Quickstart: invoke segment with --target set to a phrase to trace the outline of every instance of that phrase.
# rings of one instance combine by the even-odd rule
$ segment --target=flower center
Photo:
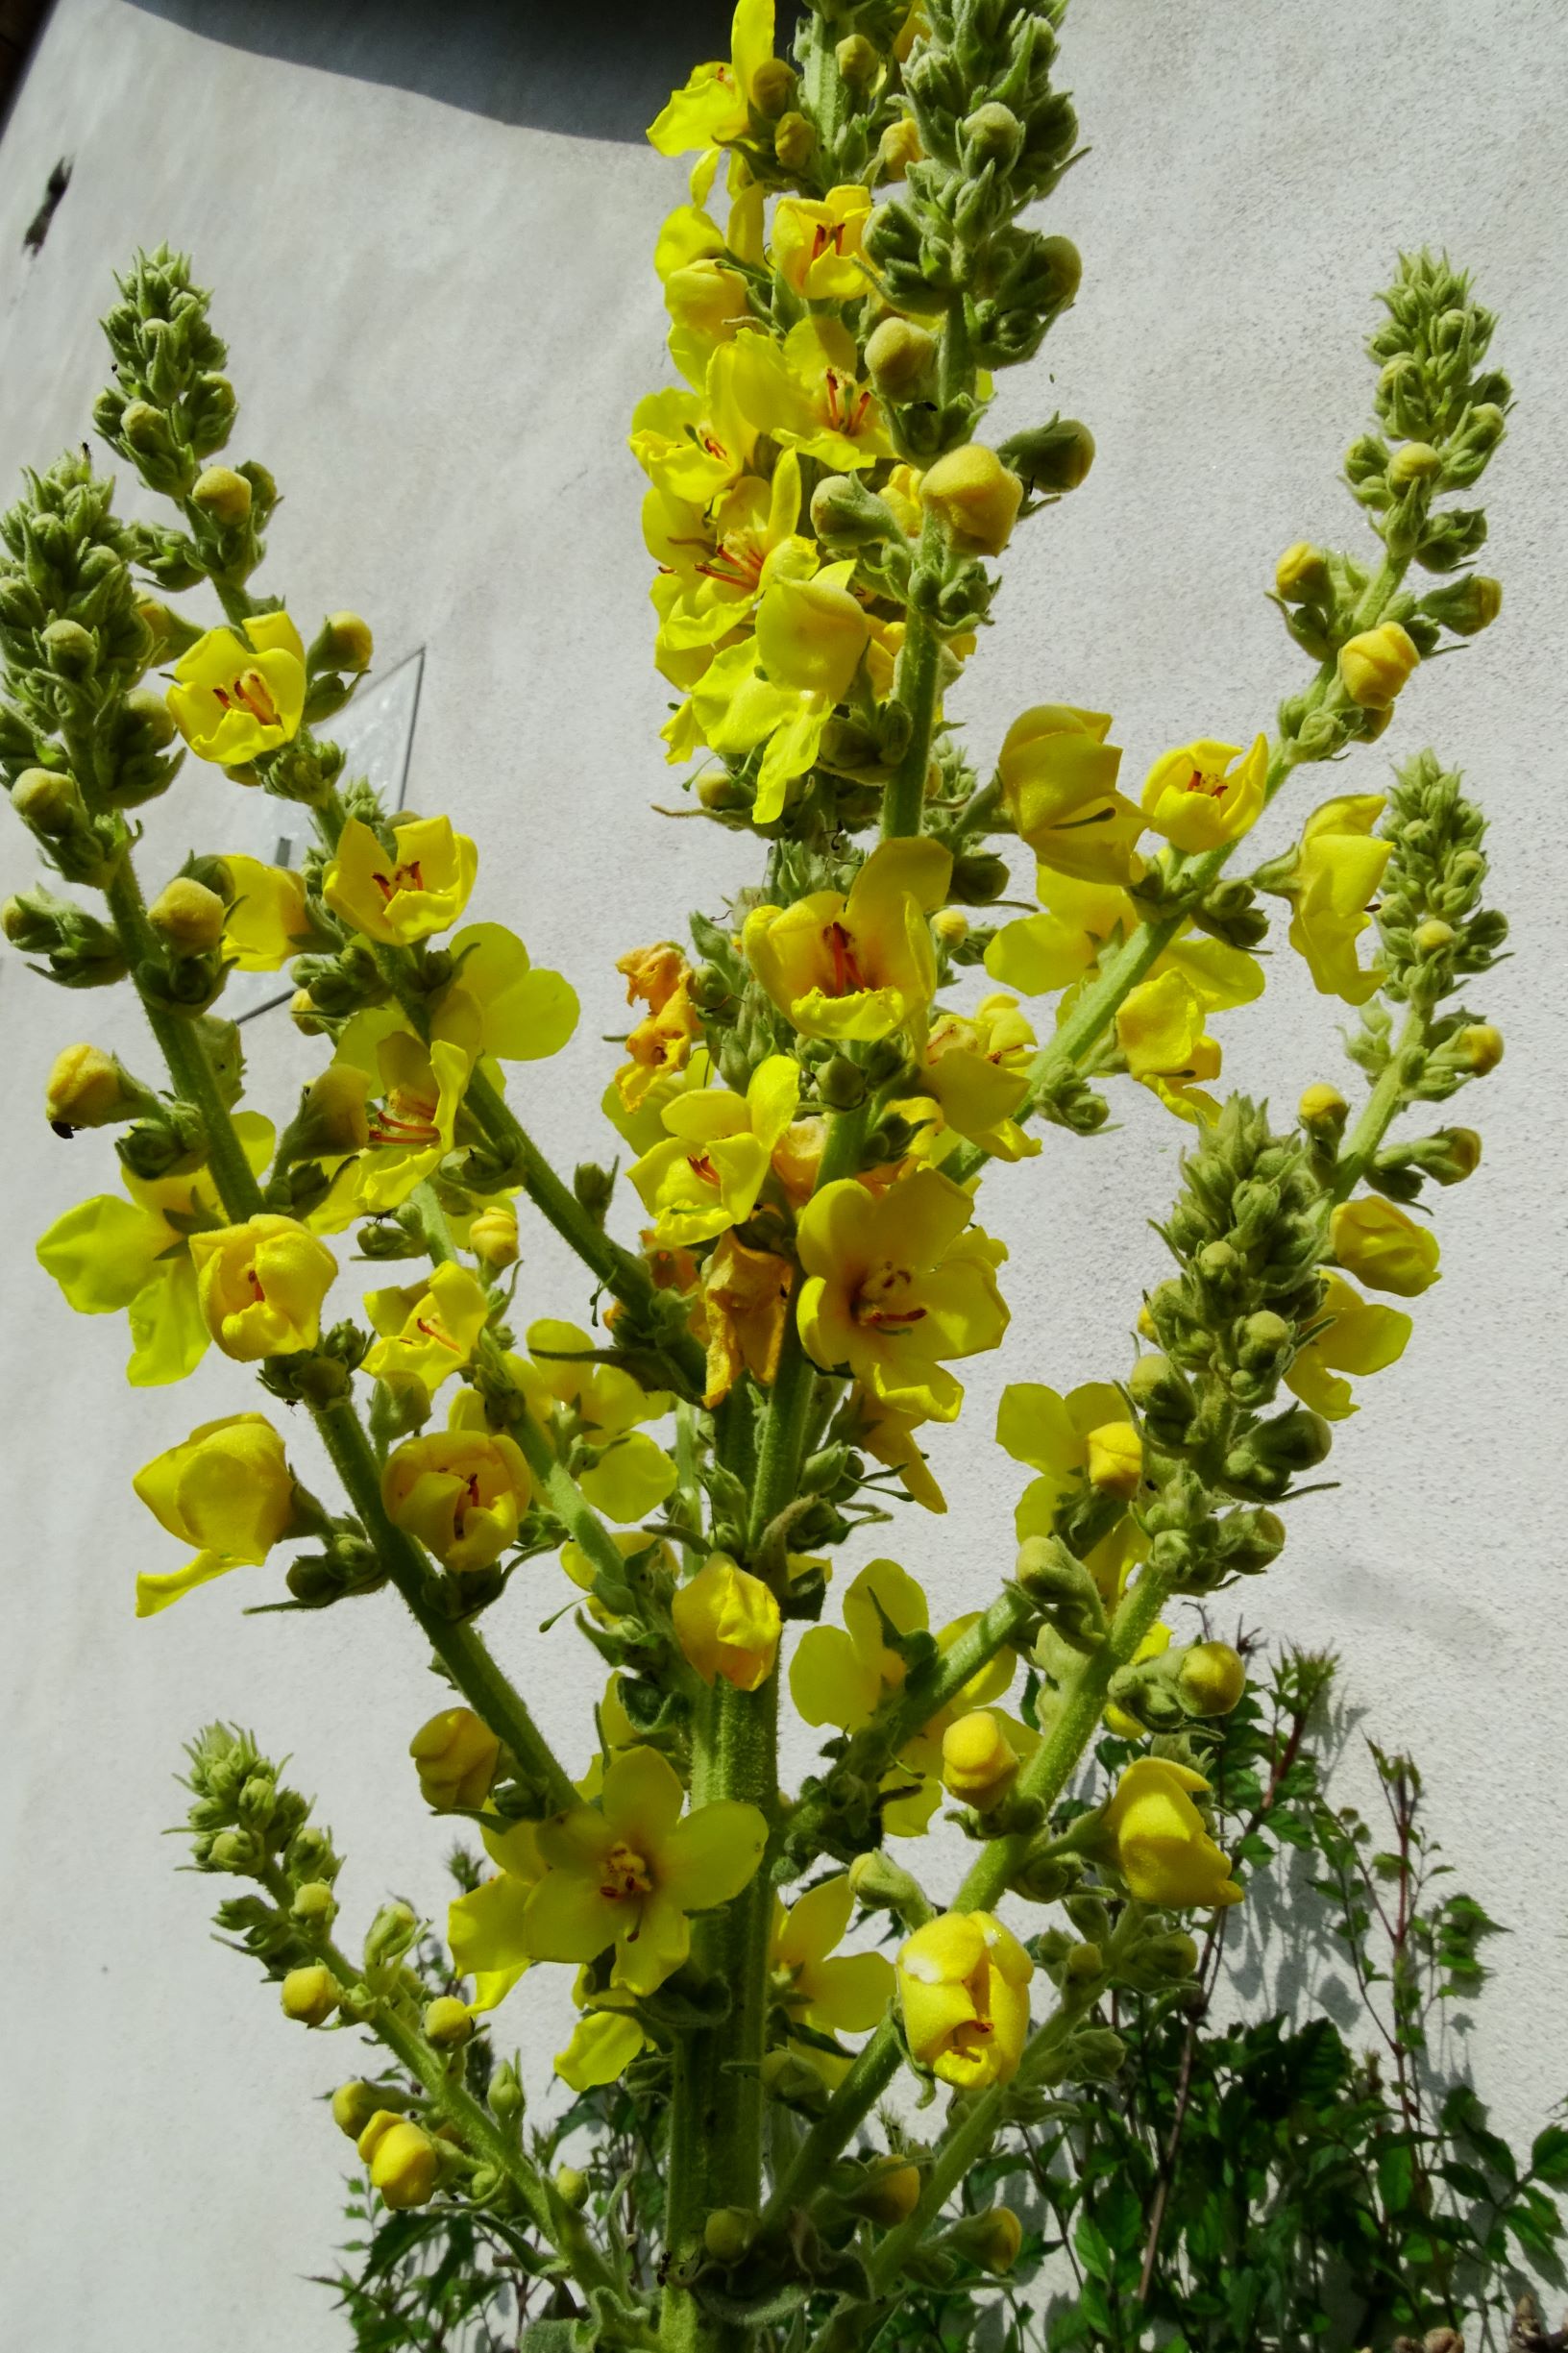
[[[856,1323],[876,1331],[897,1331],[907,1329],[923,1319],[927,1311],[912,1299],[914,1278],[913,1271],[884,1264],[863,1282],[855,1295],[852,1311]]]
[[[371,878],[381,895],[384,903],[389,903],[393,896],[405,890],[423,892],[425,888],[423,881],[420,862],[416,860],[406,865],[400,864],[394,868],[390,876],[379,871],[374,871]]]
[[[1227,778],[1223,772],[1194,769],[1185,788],[1186,792],[1214,798],[1221,797],[1226,790]]]
[[[456,1356],[461,1354],[459,1346],[436,1318],[417,1318],[416,1329],[433,1344],[447,1349]]]
[[[600,1893],[610,1901],[621,1901],[651,1893],[651,1883],[646,1859],[624,1843],[618,1841],[610,1848],[602,1865]]]
[[[847,224],[842,221],[830,226],[821,223],[817,225],[814,235],[811,257],[814,262],[829,250],[842,257]]]
[[[700,1181],[717,1189],[721,1182],[719,1173],[710,1157],[705,1153],[688,1157],[688,1166]]]
[[[214,696],[225,711],[238,706],[263,725],[278,725],[280,717],[277,706],[260,673],[253,668],[240,673],[231,681],[228,689],[213,687]]]
[[[865,989],[868,984],[858,965],[852,935],[842,922],[835,921],[824,927],[821,937],[828,955],[832,977],[828,993],[836,997]]]
[[[871,399],[870,391],[861,392],[857,401],[852,398],[854,388],[851,382],[841,399],[841,380],[837,372],[830,368],[824,371],[826,421],[832,429],[851,438],[858,432],[866,417]]]
[[[427,1144],[440,1140],[440,1129],[435,1123],[436,1103],[404,1088],[393,1088],[372,1120],[370,1127],[370,1142],[377,1145]]]

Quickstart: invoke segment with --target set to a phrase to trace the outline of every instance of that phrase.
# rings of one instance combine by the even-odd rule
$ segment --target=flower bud
[[[1022,2226],[1017,2216],[1009,2207],[997,2206],[976,2215],[966,2216],[942,2241],[944,2246],[989,2271],[1004,2275],[1014,2267],[1022,2246]]]
[[[1088,427],[1079,420],[1056,417],[1044,426],[1010,437],[997,452],[1005,463],[1034,492],[1048,495],[1063,495],[1080,486],[1091,469],[1096,453],[1095,439]]]
[[[211,952],[222,940],[227,912],[224,899],[202,883],[183,874],[169,882],[148,908],[148,919],[155,930],[176,951],[189,956]]]
[[[516,1213],[503,1203],[492,1202],[475,1216],[469,1230],[468,1247],[481,1263],[493,1270],[500,1271],[515,1262],[519,1256],[518,1224]]]
[[[501,1753],[501,1742],[472,1710],[456,1706],[433,1716],[416,1733],[409,1747],[426,1802],[437,1811],[481,1805],[492,1784]]]
[[[835,1054],[821,1067],[817,1075],[818,1091],[821,1101],[830,1111],[845,1112],[855,1109],[866,1099],[868,1075],[862,1066],[842,1054]]]
[[[1348,1118],[1349,1106],[1341,1092],[1329,1083],[1318,1083],[1309,1087],[1303,1093],[1298,1104],[1298,1120],[1313,1140],[1329,1144],[1336,1144]]]
[[[1224,1716],[1234,1710],[1247,1686],[1244,1661],[1234,1648],[1217,1640],[1194,1644],[1183,1654],[1176,1679],[1178,1692],[1188,1710],[1199,1717]]]
[[[1473,1174],[1482,1160],[1482,1144],[1478,1131],[1465,1127],[1442,1129],[1429,1139],[1419,1164],[1438,1183],[1446,1186],[1463,1181]]]
[[[1455,1059],[1474,1076],[1488,1074],[1503,1058],[1504,1042],[1502,1033],[1493,1023],[1469,1024],[1458,1033],[1452,1042]]]
[[[364,1941],[363,1956],[366,1969],[380,1968],[402,1958],[417,1938],[419,1927],[417,1916],[405,1902],[395,1900],[382,1905],[375,1916]]]
[[[758,2217],[751,2210],[735,2207],[723,2207],[711,2211],[705,2220],[703,2233],[705,2251],[718,2263],[728,2266],[740,2262],[748,2250],[756,2232]]]
[[[1324,551],[1311,543],[1297,542],[1286,550],[1278,561],[1275,578],[1276,593],[1286,603],[1298,604],[1320,599],[1331,588],[1331,576]]]
[[[919,2202],[922,2181],[918,2167],[895,2155],[888,2155],[868,2166],[859,2184],[838,2191],[846,2208],[881,2229],[893,2229],[906,2220]]]
[[[359,1152],[366,1147],[370,1136],[366,1103],[370,1083],[369,1074],[349,1063],[331,1063],[303,1091],[300,1110],[292,1126],[292,1143],[301,1154],[335,1156]]]
[[[1087,1439],[1087,1468],[1090,1483],[1101,1492],[1129,1499],[1137,1494],[1142,1478],[1142,1449],[1140,1436],[1133,1424],[1124,1421],[1106,1424],[1089,1433]]]
[[[1458,635],[1468,637],[1479,633],[1493,624],[1502,609],[1504,590],[1500,581],[1490,576],[1471,575],[1425,597],[1421,609]]]
[[[434,2190],[439,2172],[439,2158],[433,2140],[418,2125],[400,2118],[381,2133],[375,2145],[370,2167],[372,2183],[388,2206],[397,2210],[427,2204]]]
[[[917,1879],[884,1851],[870,1851],[857,1855],[849,1867],[848,1877],[853,1897],[865,1909],[888,1909],[904,1917],[928,1915],[930,1907]]]
[[[12,787],[11,799],[17,816],[37,835],[46,839],[62,839],[86,816],[75,779],[61,772],[34,768],[22,771]]]
[[[935,518],[959,551],[997,555],[1007,547],[1022,498],[1023,483],[1004,466],[995,452],[978,443],[968,443],[939,458],[920,479],[919,494],[924,511]]]
[[[214,465],[204,468],[190,490],[191,502],[221,525],[232,526],[243,523],[250,514],[253,498],[252,485],[246,478],[226,466]]]
[[[96,668],[98,650],[94,634],[75,620],[61,618],[49,624],[39,634],[49,667],[57,675],[68,678],[85,678]]]
[[[865,355],[869,377],[878,396],[896,403],[912,399],[929,379],[937,354],[937,340],[927,330],[901,316],[889,316],[878,325],[867,342]]]
[[[474,2031],[474,2019],[468,2005],[455,1997],[444,1996],[429,2001],[424,2013],[423,2023],[426,2039],[439,2050],[453,2050],[469,2041]]]
[[[377,2104],[360,2131],[356,2143],[356,2152],[363,2163],[369,2165],[382,2139],[402,2119],[401,2107]]]
[[[885,176],[893,181],[903,178],[911,164],[919,160],[923,152],[917,124],[911,115],[905,114],[884,132],[878,147],[878,160]]]
[[[1398,623],[1387,623],[1353,637],[1341,648],[1338,658],[1339,676],[1348,697],[1357,706],[1375,712],[1387,711],[1420,661],[1419,651],[1407,631]]]
[[[852,87],[867,87],[875,78],[882,62],[873,44],[863,35],[853,34],[836,43],[835,57],[840,76]]]
[[[322,667],[352,674],[362,673],[370,668],[374,653],[374,638],[369,625],[355,613],[344,611],[329,615],[310,650],[313,657],[320,649]]]
[[[939,911],[932,919],[932,928],[941,942],[951,949],[962,946],[969,935],[970,927],[968,919],[959,907],[947,907]]]
[[[317,1010],[308,988],[303,988],[295,992],[289,1003],[289,1016],[297,1030],[304,1036],[312,1037],[326,1034],[326,1023]]]
[[[331,1883],[317,1877],[306,1881],[297,1889],[290,1906],[290,1917],[309,1931],[323,1933],[330,1931],[338,1908]]]
[[[75,1044],[63,1049],[55,1061],[46,1085],[45,1115],[57,1132],[67,1134],[77,1129],[117,1124],[135,1116],[148,1104],[147,1092],[113,1056],[88,1044]]]
[[[785,113],[795,97],[797,86],[796,76],[785,60],[770,58],[763,61],[752,76],[749,96],[752,104],[766,118],[776,121]]]
[[[324,1964],[311,1964],[292,1969],[283,1978],[281,1990],[281,2003],[285,2016],[311,2028],[324,2025],[337,2008],[340,1990],[331,1971]]]
[[[517,2122],[524,2113],[526,2103],[524,2090],[513,2064],[503,2060],[496,2069],[491,2080],[488,2095],[489,2107],[500,2122],[508,2127]]]
[[[786,171],[798,171],[808,162],[817,146],[817,131],[802,113],[790,110],[778,120],[774,135],[774,153],[777,160]]]
[[[388,2095],[384,2089],[358,2079],[350,2079],[335,2090],[331,2103],[333,2121],[347,2137],[357,2142],[376,2114],[393,2115],[385,2106]]]
[[[580,2210],[586,2203],[592,2188],[588,2176],[576,2167],[564,2164],[557,2168],[552,2177],[552,2184],[562,2202],[575,2211]]]
[[[1022,139],[1022,127],[1013,110],[999,102],[992,101],[984,104],[963,121],[960,134],[967,159],[976,166],[992,160],[1005,166],[1017,155]]]
[[[1388,466],[1388,478],[1398,488],[1411,483],[1432,480],[1441,472],[1443,462],[1440,453],[1428,442],[1415,441],[1404,444],[1395,450]]]
[[[960,1716],[943,1733],[942,1747],[943,1785],[952,1797],[984,1812],[990,1810],[1005,1793],[1017,1776],[1019,1761],[995,1715],[983,1708]]]

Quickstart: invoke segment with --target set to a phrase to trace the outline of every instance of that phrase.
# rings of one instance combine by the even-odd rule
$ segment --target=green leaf
[[[1532,2176],[1554,2188],[1568,2187],[1568,2126],[1553,2125],[1544,2129],[1531,2145],[1530,2171]]]

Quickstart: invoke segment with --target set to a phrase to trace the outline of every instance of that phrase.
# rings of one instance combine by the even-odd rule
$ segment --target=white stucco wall
[[[1446,1277],[1418,1306],[1412,1345],[1335,1447],[1341,1490],[1302,1507],[1285,1562],[1243,1605],[1275,1637],[1335,1645],[1370,1731],[1418,1751],[1459,1880],[1512,1927],[1471,2055],[1507,2128],[1529,2133],[1568,2084],[1563,1972],[1561,1413],[1568,1360],[1553,1150],[1561,1148],[1558,529],[1568,488],[1560,263],[1568,16],[1556,0],[1432,0],[1419,12],[1257,0],[1082,0],[1066,51],[1091,152],[1051,210],[1086,255],[1084,292],[1030,382],[1003,395],[1010,426],[1061,404],[1091,422],[1102,453],[1089,486],[1026,535],[963,703],[982,761],[1025,702],[1059,698],[1114,710],[1134,776],[1159,748],[1200,731],[1245,738],[1303,673],[1262,592],[1286,541],[1359,528],[1334,469],[1367,407],[1369,299],[1402,243],[1445,242],[1475,269],[1521,403],[1487,492],[1507,609],[1492,635],[1418,680],[1357,785],[1427,741],[1466,770],[1494,818],[1495,894],[1514,918],[1517,956],[1476,994],[1508,1033],[1508,1060],[1464,1110],[1487,1134],[1482,1173],[1439,1207]],[[566,1163],[604,1145],[596,1107],[622,1016],[612,959],[755,872],[745,841],[650,813],[667,797],[626,412],[665,368],[649,242],[680,174],[643,148],[542,130],[528,114],[600,124],[584,65],[501,71],[501,12],[429,12],[441,88],[488,111],[380,81],[375,12],[316,0],[306,64],[224,42],[282,33],[300,12],[208,6],[200,34],[119,0],[61,0],[0,146],[0,489],[83,433],[105,363],[93,321],[136,242],[188,245],[217,302],[245,409],[233,451],[268,462],[284,488],[268,576],[301,616],[350,603],[372,617],[385,660],[429,648],[408,800],[452,810],[482,845],[475,914],[509,920],[580,989],[585,1018],[570,1058],[521,1075],[516,1098]],[[423,1812],[403,1750],[440,1694],[392,1597],[313,1617],[241,1618],[269,1579],[236,1577],[147,1625],[131,1617],[133,1573],[171,1556],[128,1489],[131,1471],[196,1421],[248,1399],[222,1362],[173,1393],[123,1386],[124,1322],[68,1318],[30,1242],[64,1203],[115,1183],[108,1139],[53,1140],[37,1108],[54,1047],[84,1032],[147,1061],[127,1007],[57,993],[0,958],[0,1184],[9,1220],[0,1282],[5,1778],[0,1816],[6,2108],[0,2345],[331,2349],[343,2334],[306,2274],[330,2261],[344,2145],[309,2100],[351,2069],[350,2051],[286,2028],[248,1965],[207,1941],[209,1883],[173,1874],[179,1740],[206,1716],[237,1716],[295,1762],[347,1851],[351,1921],[392,1888],[435,1902],[444,1835]],[[1148,1096],[1120,1088],[1117,1130],[1085,1144],[1049,1131],[1038,1162],[989,1178],[987,1221],[1010,1241],[1008,1345],[973,1368],[972,1428],[935,1448],[953,1511],[897,1533],[943,1618],[987,1593],[1009,1557],[1015,1480],[984,1437],[1003,1380],[1074,1381],[1116,1371],[1183,1139]],[[1223,1021],[1227,1080],[1287,1103],[1335,1066],[1336,1012],[1285,955],[1265,1007]],[[596,1668],[568,1625],[534,1634],[562,1586],[548,1563],[492,1625],[497,1647],[571,1756]],[[150,816],[147,870],[226,841],[231,788],[198,768]],[[577,1312],[584,1293],[548,1233],[532,1229],[521,1298],[528,1312]],[[539,2080],[565,2014],[564,1973],[536,1973],[511,2011]],[[301,1070],[300,1042],[277,1016],[250,1029],[255,1095],[276,1109]],[[76,173],[40,256],[20,249],[50,166],[68,152]],[[0,889],[27,877],[28,844],[0,825]],[[1312,777],[1260,845],[1285,840]]]

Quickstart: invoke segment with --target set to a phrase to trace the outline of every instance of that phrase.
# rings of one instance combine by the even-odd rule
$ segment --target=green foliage
[[[1348,2028],[1319,2000],[1303,2019],[1241,2002],[1235,1912],[1213,1914],[1195,1980],[1181,1997],[1120,1995],[1110,2017],[1128,2052],[1115,2084],[1041,2102],[963,2184],[966,2212],[1006,2201],[1027,2218],[1019,2262],[999,2288],[961,2263],[937,2286],[912,2278],[875,2340],[876,2353],[933,2353],[971,2345],[988,2311],[993,2353],[1292,2353],[1300,2346],[1400,2348],[1425,2332],[1458,2330],[1510,2310],[1521,2274],[1561,2285],[1559,2192],[1568,2188],[1568,2122],[1548,2123],[1523,2157],[1493,2130],[1476,2088],[1442,2066],[1443,2029],[1486,1985],[1482,1948],[1500,1926],[1458,1890],[1425,1822],[1423,1778],[1411,1761],[1366,1744],[1387,1818],[1381,1834],[1356,1808],[1332,1804],[1325,1783],[1344,1728],[1333,1709],[1334,1659],[1291,1654],[1250,1689],[1202,1761],[1215,1787],[1215,1834],[1250,1880],[1248,1914],[1283,1932],[1290,1952],[1338,1948],[1357,2007]],[[362,2233],[345,2251],[363,2260],[333,2282],[361,2349],[444,2345],[473,2353],[545,2343],[523,2331],[569,2314],[522,2234],[502,2244],[489,2217],[439,2208],[394,2216],[357,2182],[348,2210]],[[579,2099],[532,2143],[542,2169],[587,2145],[588,2209],[628,2250],[633,2278],[650,2284],[661,2221],[665,2087],[656,2069]],[[825,2296],[774,2338],[780,2353],[800,2353],[832,2308]],[[1555,2347],[1525,2299],[1509,2346]],[[1114,1769],[1132,1751],[1108,1738],[1101,1760]]]

